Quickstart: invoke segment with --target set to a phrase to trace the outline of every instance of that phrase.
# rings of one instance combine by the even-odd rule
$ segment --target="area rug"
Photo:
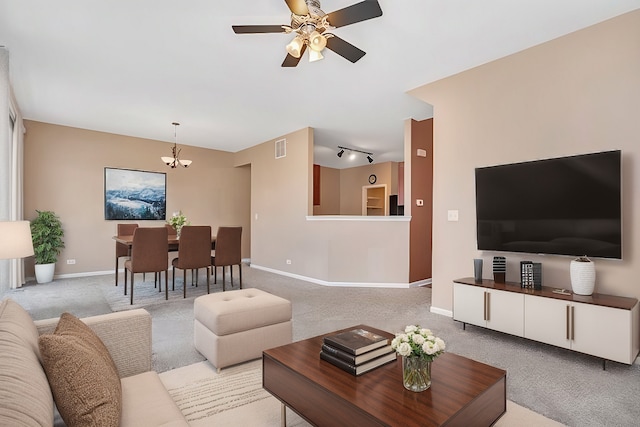
[[[131,305],[130,295],[124,295],[124,279],[122,276],[119,281],[119,286],[102,286],[101,290],[112,311],[121,311],[147,307],[152,305],[165,303],[164,274],[162,274],[162,292],[154,285],[153,274],[151,273],[146,274],[146,281],[143,281],[143,275],[138,272],[134,286],[134,301]],[[191,281],[190,274],[187,275],[187,285],[186,300],[192,300],[207,293],[206,276],[202,272],[198,280],[198,286],[192,286]],[[181,270],[177,270],[175,285],[175,290],[172,290],[171,270],[169,273],[169,300],[183,300],[183,280]],[[213,277],[210,278],[210,293],[221,292],[222,288],[220,277],[217,285],[213,283]],[[229,279],[227,279],[227,289],[232,289],[229,285]],[[128,284],[127,290],[129,293],[130,289]]]
[[[262,388],[262,360],[255,360],[247,363],[224,369],[219,373],[210,363],[206,361],[161,373],[160,377],[174,400],[178,405],[191,426],[200,427],[215,425],[223,426],[238,425],[249,427],[279,427],[281,422],[281,403]],[[555,427],[563,425],[507,400],[507,413],[494,425],[500,427]],[[306,427],[310,425],[287,408],[287,427]]]

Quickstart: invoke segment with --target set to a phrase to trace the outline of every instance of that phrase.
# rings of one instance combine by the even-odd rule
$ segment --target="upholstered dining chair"
[[[131,304],[133,304],[134,284],[134,279],[135,273],[151,273],[158,274],[159,291],[161,292],[162,284],[160,273],[165,271],[165,299],[168,299],[168,261],[167,257],[168,249],[168,235],[166,227],[139,227],[134,231],[133,241],[130,260],[125,261],[125,288],[124,293],[127,294],[127,271],[131,272],[130,292]]]
[[[129,251],[129,246],[122,243],[116,242],[115,251],[115,286],[118,286],[118,276],[119,258],[126,257],[130,256]],[[117,236],[129,236],[134,234],[134,230],[139,226],[135,223],[122,223],[117,225]],[[125,285],[126,288],[126,282]]]
[[[224,226],[218,228],[216,236],[214,258],[213,256],[212,265],[214,272],[214,283],[217,283],[217,267],[222,267],[223,291],[225,291],[225,267],[230,266],[231,285],[233,286],[233,265],[238,265],[239,271],[239,286],[242,290],[241,244],[242,227],[232,227]]]
[[[207,276],[207,295],[210,291],[210,272],[209,268],[212,264],[213,259],[211,255],[211,226],[183,226],[181,230],[180,241],[178,252],[178,257],[172,260],[172,290],[175,290],[175,268],[183,269],[183,297],[186,298],[186,289],[187,287],[186,274],[187,269],[192,271],[192,283],[194,271],[196,276],[196,287],[197,285],[197,276],[199,268],[205,268]]]

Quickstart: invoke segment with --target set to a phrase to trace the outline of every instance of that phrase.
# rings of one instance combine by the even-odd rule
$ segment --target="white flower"
[[[393,349],[395,349],[397,348],[401,341],[400,337],[398,336],[397,336],[392,340],[391,345]]]
[[[406,326],[404,332],[407,333],[413,333],[417,331],[418,329],[419,328],[415,325],[408,325],[410,326]]]
[[[422,350],[428,355],[432,355],[436,353],[437,353],[438,349],[432,341],[426,341],[422,346]]]
[[[425,339],[422,335],[418,334],[415,334],[411,336],[413,342],[418,345],[422,345],[425,341]]]
[[[409,325],[405,327],[404,332],[396,334],[395,338],[392,340],[391,345],[396,352],[402,356],[407,357],[411,356],[420,357],[425,359],[431,361],[444,352],[446,346],[444,341],[440,338],[435,336],[431,330],[426,328],[422,328],[418,325]]]
[[[412,351],[412,349],[411,345],[407,342],[403,342],[397,347],[396,352],[403,356],[407,356],[411,355]]]

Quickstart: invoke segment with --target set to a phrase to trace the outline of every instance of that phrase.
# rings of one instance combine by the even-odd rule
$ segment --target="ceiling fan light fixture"
[[[315,51],[317,50],[310,49],[309,52],[309,62],[314,62],[320,60],[322,60],[324,57],[320,51]]]
[[[315,51],[320,52],[326,47],[327,42],[327,38],[321,34],[317,31],[314,31],[310,34],[309,39],[309,45],[311,49]]]
[[[302,50],[303,44],[304,44],[302,39],[300,36],[296,36],[286,47],[286,51],[292,56],[296,58],[300,58]]]

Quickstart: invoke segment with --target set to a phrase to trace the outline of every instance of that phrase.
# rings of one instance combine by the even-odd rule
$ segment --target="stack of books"
[[[396,353],[392,348],[388,339],[365,329],[357,328],[344,332],[324,337],[322,348],[320,354],[321,359],[326,361],[352,374],[357,376],[390,362],[396,360]]]

